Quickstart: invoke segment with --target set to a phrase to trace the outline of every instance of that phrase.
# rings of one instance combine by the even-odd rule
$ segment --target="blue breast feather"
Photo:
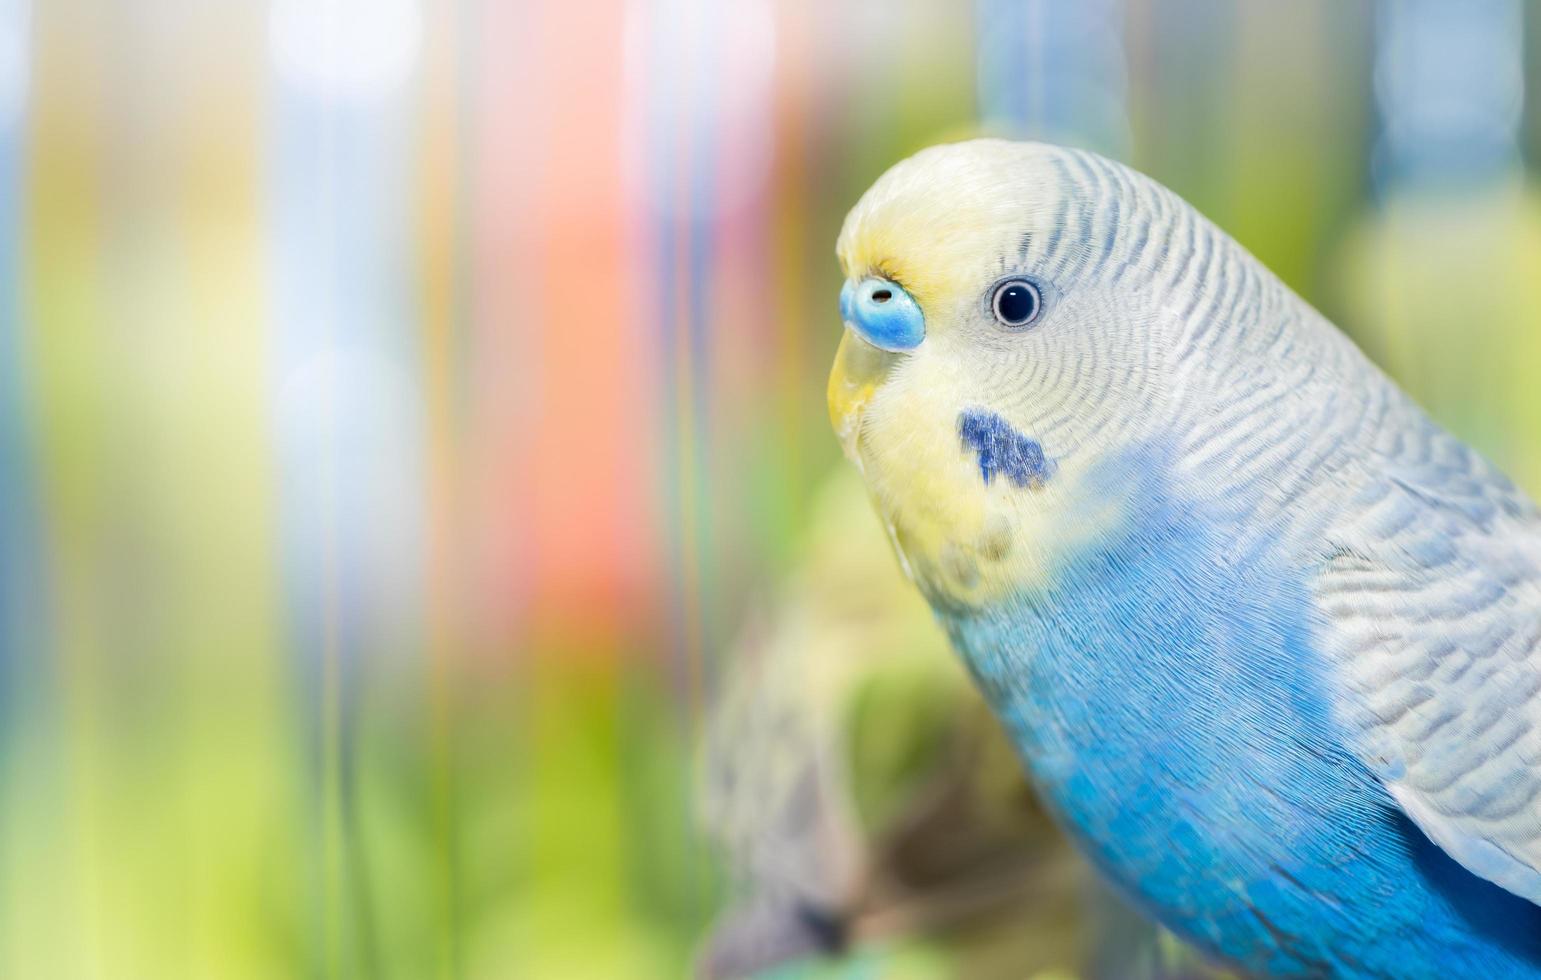
[[[1311,640],[1310,571],[1269,541],[1248,544],[1172,491],[1162,453],[1144,449],[1094,474],[1091,485],[1134,501],[1132,517],[1121,532],[1055,570],[1051,586],[976,610],[939,609],[939,616],[1015,741],[1047,802],[1094,863],[1131,898],[1199,948],[1251,971],[1286,976],[1403,977],[1541,977],[1541,909],[1465,871],[1417,830],[1347,746],[1331,712],[1331,692]]]

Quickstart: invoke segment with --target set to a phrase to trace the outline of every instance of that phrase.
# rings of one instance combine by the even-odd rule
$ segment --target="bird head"
[[[894,166],[863,196],[844,222],[837,249],[846,279],[839,299],[844,330],[827,389],[832,422],[846,454],[861,471],[907,572],[933,601],[969,607],[1048,579],[1056,563],[1121,519],[1132,487],[1106,477],[1115,455],[1166,422],[1170,386],[1185,383],[1169,356],[1186,327],[1184,295],[1163,257],[1172,237],[1202,220],[1175,196],[1134,172],[1091,154],[1042,144],[979,140],[930,148]]]

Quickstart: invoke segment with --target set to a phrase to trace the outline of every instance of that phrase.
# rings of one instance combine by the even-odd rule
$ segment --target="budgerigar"
[[[844,333],[828,389],[833,423],[890,533],[896,552],[1007,728],[1049,808],[1103,874],[1159,921],[1218,960],[1253,974],[1319,977],[1541,977],[1541,513],[1504,475],[1430,420],[1337,329],[1180,198],[1144,176],[1093,154],[1039,144],[983,140],[931,148],[891,168],[852,209],[839,238]],[[1451,283],[1451,304],[1481,283]]]

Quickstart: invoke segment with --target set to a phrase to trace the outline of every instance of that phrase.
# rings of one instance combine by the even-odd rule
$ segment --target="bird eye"
[[[1042,308],[1042,298],[1037,286],[1025,279],[1010,279],[996,285],[991,301],[992,310],[998,322],[1007,327],[1020,328],[1028,325],[1038,318]]]

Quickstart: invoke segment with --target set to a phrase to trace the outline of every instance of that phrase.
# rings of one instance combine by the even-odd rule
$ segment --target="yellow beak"
[[[877,388],[881,385],[900,356],[873,346],[847,327],[835,356],[827,390],[827,396],[831,422],[847,457],[859,463],[856,445],[862,414]]]

